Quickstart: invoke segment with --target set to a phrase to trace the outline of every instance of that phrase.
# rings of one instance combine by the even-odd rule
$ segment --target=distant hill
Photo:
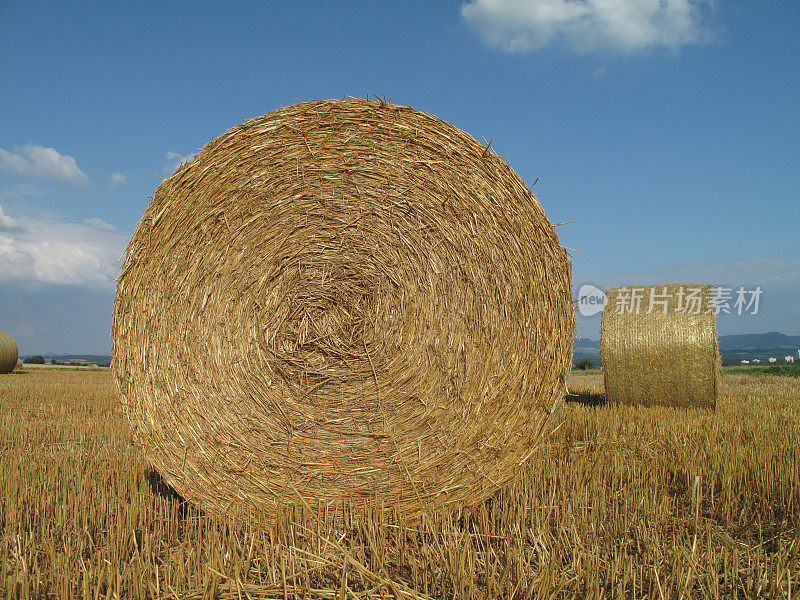
[[[579,338],[575,341],[574,348],[577,349],[599,349],[599,341],[588,338]]]
[[[63,354],[58,354],[48,353],[43,355],[42,355],[48,363],[52,360],[64,363],[77,362],[84,362],[88,364],[107,365],[111,362],[111,355],[93,355],[89,354],[85,355]],[[24,360],[24,359],[34,355],[21,355],[20,358]]]
[[[728,335],[719,337],[720,349],[773,348],[791,348],[796,349],[800,348],[800,336],[790,336],[777,332],[768,332],[770,333],[758,334]]]
[[[740,364],[742,360],[768,362],[769,358],[774,358],[780,363],[784,362],[784,358],[789,355],[793,356],[796,360],[800,360],[797,352],[800,347],[800,336],[790,336],[777,332],[769,332],[762,334],[751,334],[720,336],[719,341],[723,365],[729,365]]]

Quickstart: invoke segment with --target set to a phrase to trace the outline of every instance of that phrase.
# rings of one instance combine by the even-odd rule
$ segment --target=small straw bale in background
[[[715,408],[717,389],[721,376],[720,359],[710,285],[676,284],[620,287],[606,291],[607,303],[602,314],[601,333],[601,358],[603,365],[606,399],[611,403]]]
[[[138,441],[165,480],[186,498],[209,512],[276,514],[285,504],[332,508],[347,504],[411,516],[429,508],[479,503],[497,490],[531,453],[552,411],[563,402],[574,322],[569,258],[536,198],[511,168],[487,147],[443,120],[407,107],[355,99],[300,103],[242,123],[215,139],[159,186],[129,245],[115,300],[113,370]]]
[[[5,374],[10,373],[17,367],[18,357],[18,348],[13,338],[7,333],[0,331],[0,374]]]

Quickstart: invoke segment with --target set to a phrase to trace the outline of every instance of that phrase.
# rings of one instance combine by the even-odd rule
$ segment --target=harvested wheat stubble
[[[602,315],[601,332],[601,349],[606,397],[611,403],[715,408],[718,384],[722,377],[711,289],[709,285],[687,284],[619,287],[606,291],[607,303]],[[640,303],[637,311],[635,306],[637,296]]]
[[[574,324],[569,259],[536,198],[503,160],[465,133],[438,118],[407,107],[355,99],[300,103],[245,122],[215,139],[161,184],[133,236],[119,281],[114,312],[114,373],[138,441],[164,478],[184,496],[208,511],[276,513],[283,504],[338,506],[341,500],[411,516],[429,508],[477,503],[498,489],[530,453],[551,412],[563,401]]]
[[[7,374],[12,372],[17,367],[18,359],[18,348],[13,338],[7,333],[0,331],[0,374]]]

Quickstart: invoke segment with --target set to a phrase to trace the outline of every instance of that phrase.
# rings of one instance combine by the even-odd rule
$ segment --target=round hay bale
[[[426,508],[477,503],[496,491],[530,454],[552,411],[563,401],[574,322],[569,258],[536,198],[507,164],[475,139],[440,119],[407,107],[350,99],[296,104],[247,121],[216,138],[160,185],[128,246],[115,300],[113,370],[137,438],[161,475],[182,495],[211,513],[256,511],[274,516],[283,504],[335,507],[341,502],[413,516]]]
[[[16,368],[18,359],[18,348],[13,338],[7,333],[0,331],[0,374],[5,374],[10,373]]]
[[[606,292],[607,302],[602,315],[601,330],[601,356],[607,401],[621,404],[656,405],[715,408],[718,383],[722,377],[711,289],[709,285],[688,284],[617,287]]]

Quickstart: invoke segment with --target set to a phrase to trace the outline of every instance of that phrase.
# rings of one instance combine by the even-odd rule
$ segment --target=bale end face
[[[162,476],[186,498],[213,512],[260,510],[273,515],[285,504],[325,506],[352,500],[413,516],[428,507],[476,504],[498,489],[527,455],[552,411],[563,401],[574,319],[569,258],[535,197],[505,162],[468,135],[440,119],[410,108],[355,99],[297,104],[245,122],[217,138],[163,182],[130,241],[116,296],[113,329],[115,375],[138,439]]]

